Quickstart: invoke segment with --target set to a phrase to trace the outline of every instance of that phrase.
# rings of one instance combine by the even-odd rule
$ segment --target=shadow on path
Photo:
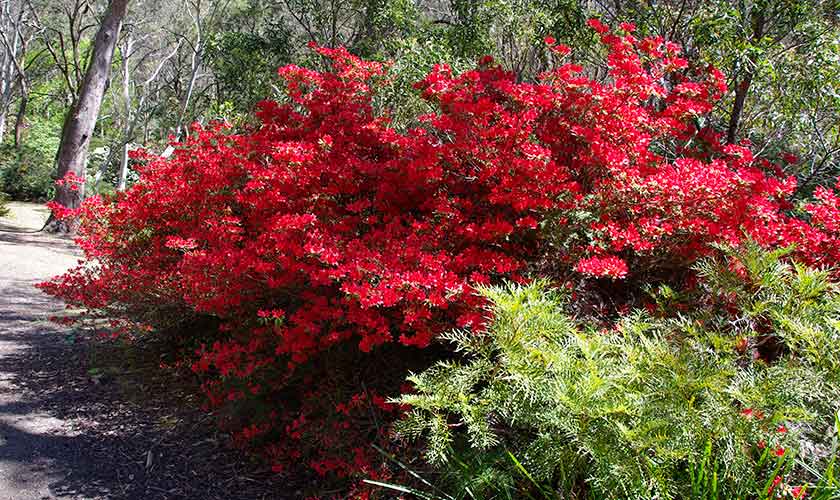
[[[49,317],[63,312],[63,305],[39,292],[33,285],[73,266],[79,254],[70,241],[29,231],[5,222],[0,223],[0,500],[96,499],[129,499],[134,500],[181,499],[214,500],[298,498],[301,492],[282,488],[277,477],[243,459],[241,455],[226,448],[226,437],[217,433],[208,416],[197,410],[198,402],[194,400],[195,381],[159,370],[155,352],[137,348],[135,353],[121,345],[93,341],[91,332],[65,328],[50,322]],[[127,356],[134,356],[143,367],[127,365]]]

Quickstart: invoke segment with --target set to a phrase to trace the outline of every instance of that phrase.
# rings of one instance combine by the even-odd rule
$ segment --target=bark
[[[191,100],[194,90],[201,62],[201,52],[197,50],[192,54],[191,72],[185,97],[184,97],[180,111],[176,133],[176,137],[180,140],[185,130],[185,123]],[[201,43],[200,36],[196,43]]]
[[[16,150],[19,151],[22,146],[22,137],[24,126],[24,121],[29,98],[28,89],[28,85],[26,85],[25,81],[22,81],[21,86],[21,93],[15,122],[14,137],[14,145]]]
[[[746,99],[753,77],[752,71],[745,76],[737,86],[735,92],[735,96],[727,130],[727,143],[732,144],[736,142],[738,127]]]
[[[20,16],[14,16],[11,10],[11,2],[0,2],[0,37],[2,37],[2,54],[0,54],[0,143],[2,143],[6,133],[8,114],[13,98],[13,89],[16,76],[17,59],[19,55]],[[14,22],[17,17],[17,23]]]
[[[115,48],[126,12],[129,0],[111,0],[95,38],[89,64],[77,98],[69,112],[63,128],[62,137],[57,156],[57,178],[61,179],[71,173],[84,180],[87,153],[91,135],[94,129],[108,81]],[[54,201],[60,205],[70,209],[78,208],[84,196],[84,185],[78,186],[57,186]],[[43,229],[49,232],[73,233],[78,223],[73,220],[58,220],[51,217]]]
[[[132,40],[130,36],[126,40],[122,56],[122,96],[124,104],[123,142],[119,169],[117,190],[124,191],[126,187],[128,167],[128,156],[130,136],[132,132],[132,108],[130,86],[130,73],[129,58],[132,51]]]
[[[122,147],[119,174],[117,190],[122,191],[126,190],[128,169],[129,156],[129,152],[130,145],[126,141]]]

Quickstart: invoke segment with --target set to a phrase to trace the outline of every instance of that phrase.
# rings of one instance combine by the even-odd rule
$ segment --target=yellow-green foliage
[[[0,217],[7,215],[9,211],[7,205],[6,207],[8,200],[8,196],[0,191]]]
[[[645,312],[632,312],[607,330],[570,316],[565,305],[570,297],[541,283],[482,289],[494,319],[485,333],[458,331],[447,336],[463,355],[462,360],[443,362],[412,378],[417,393],[401,398],[414,409],[397,430],[403,437],[426,437],[427,460],[446,472],[469,463],[470,477],[463,479],[477,497],[511,496],[513,491],[559,498],[638,499],[665,498],[765,498],[773,477],[783,477],[775,491],[818,482],[817,471],[825,471],[836,452],[836,418],[840,397],[840,294],[826,273],[783,262],[783,252],[767,253],[753,247],[736,251],[724,249],[725,258],[707,260],[696,268],[702,284],[694,293],[694,307],[681,314],[655,317]],[[761,353],[769,341],[779,346],[772,358]],[[840,494],[823,482],[823,494]]]

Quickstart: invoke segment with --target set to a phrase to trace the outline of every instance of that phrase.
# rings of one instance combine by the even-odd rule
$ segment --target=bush
[[[661,317],[642,311],[624,315],[611,330],[568,315],[569,292],[538,285],[481,288],[491,305],[488,312],[495,319],[485,332],[459,331],[446,336],[463,355],[463,360],[443,362],[410,379],[417,394],[403,396],[400,402],[411,407],[412,413],[399,427],[405,436],[426,436],[429,461],[448,470],[473,460],[470,490],[483,498],[491,491],[533,490],[536,483],[552,498],[637,499],[664,498],[699,499],[768,498],[768,480],[778,492],[811,491],[820,480],[815,471],[828,469],[838,450],[832,446],[840,426],[840,291],[824,272],[778,261],[783,252],[763,253],[753,245],[729,254],[729,260],[705,260],[696,267],[702,282],[690,295],[691,307],[678,317]],[[840,494],[840,483],[828,492]],[[452,490],[463,492],[464,483]]]
[[[8,215],[9,211],[7,204],[9,198],[8,197],[5,193],[0,192],[0,217],[2,217]]]
[[[3,153],[3,168],[0,174],[0,187],[14,199],[36,201],[49,199],[53,191],[53,164],[37,152],[32,151],[26,148],[19,154],[10,149]]]
[[[800,243],[796,256],[810,263],[830,262],[839,255],[836,193],[824,188],[815,204],[793,208],[786,199],[796,182],[776,176],[773,164],[754,158],[746,145],[726,145],[702,122],[725,87],[719,73],[710,68],[688,68],[677,47],[657,39],[635,40],[628,25],[617,35],[594,22],[609,53],[612,82],[600,83],[584,77],[581,67],[566,62],[568,48],[550,44],[545,51],[558,64],[537,83],[524,83],[485,57],[476,69],[457,76],[441,65],[415,86],[436,112],[416,117],[421,125],[402,132],[372,110],[378,89],[388,85],[384,66],[356,58],[343,49],[314,48],[332,63],[332,70],[320,72],[294,66],[280,68],[288,99],[260,104],[260,125],[235,132],[222,126],[198,127],[170,160],[135,155],[141,177],[126,193],[88,199],[79,213],[57,213],[84,219],[79,238],[89,261],[43,286],[48,292],[103,315],[177,337],[189,349],[193,370],[205,377],[207,397],[242,443],[258,445],[276,465],[306,462],[322,473],[372,473],[379,459],[368,443],[383,436],[399,412],[383,398],[396,393],[407,370],[421,368],[441,352],[428,348],[438,333],[457,327],[480,327],[485,319],[473,286],[522,279],[532,271],[572,280],[583,311],[610,314],[640,299],[642,284],[689,278],[688,265],[710,252],[709,243],[741,241],[746,233],[768,247]]]
[[[49,199],[53,196],[54,182],[55,156],[58,149],[61,132],[60,125],[47,121],[36,120],[27,132],[26,140],[22,144],[20,150],[16,150],[12,145],[6,145],[0,146],[0,189],[10,195],[13,199],[38,201]]]

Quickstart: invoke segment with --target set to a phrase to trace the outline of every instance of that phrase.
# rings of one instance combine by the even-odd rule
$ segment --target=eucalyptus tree
[[[86,159],[91,136],[94,129],[110,74],[113,55],[130,0],[111,0],[94,39],[89,62],[85,75],[78,88],[78,94],[68,113],[62,133],[62,137],[57,156],[57,178],[67,181],[70,176],[84,182],[86,170]],[[70,181],[57,184],[54,201],[65,208],[72,209],[79,206],[84,196],[84,184]],[[51,216],[44,229],[51,232],[72,232],[76,228],[73,220],[62,220]]]
[[[34,32],[30,24],[31,11],[28,4],[21,0],[0,0],[0,144],[5,136],[8,116],[14,98],[18,97],[20,104],[16,119],[15,132],[15,143],[19,143],[22,124],[22,117],[25,112],[28,95],[28,85],[26,73],[26,57]]]

